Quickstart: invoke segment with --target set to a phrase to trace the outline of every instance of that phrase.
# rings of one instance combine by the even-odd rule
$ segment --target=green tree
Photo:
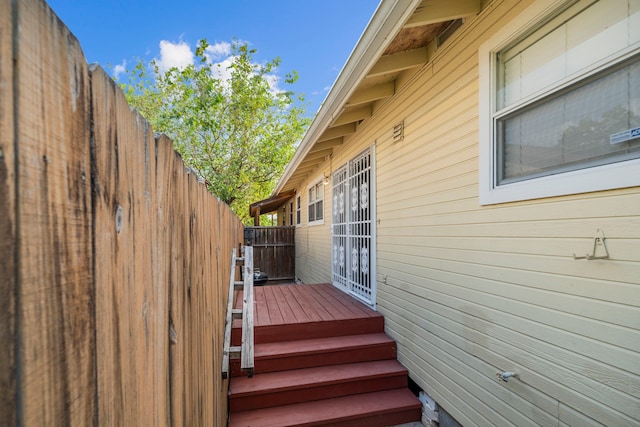
[[[294,152],[297,144],[309,123],[309,119],[304,116],[304,99],[290,91],[277,90],[273,85],[274,73],[280,63],[279,57],[262,65],[253,61],[255,51],[235,41],[232,45],[230,60],[226,64],[213,62],[207,54],[208,43],[202,39],[197,45],[194,64],[181,69],[175,68],[163,71],[154,60],[149,66],[141,61],[127,75],[127,81],[121,84],[129,103],[140,111],[152,125],[155,131],[164,133],[173,139],[175,148],[181,155],[186,165],[204,180],[209,190],[230,206],[236,214],[246,222],[250,221],[248,207],[250,203],[268,197]],[[289,87],[297,81],[297,73],[286,74],[284,82]]]

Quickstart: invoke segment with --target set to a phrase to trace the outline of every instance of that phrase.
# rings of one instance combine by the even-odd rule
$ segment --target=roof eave
[[[398,0],[390,2],[382,1],[362,35],[333,85],[302,140],[292,159],[287,166],[272,195],[276,195],[281,191],[320,136],[341,112],[353,92],[375,64],[393,38],[421,2],[421,0]]]

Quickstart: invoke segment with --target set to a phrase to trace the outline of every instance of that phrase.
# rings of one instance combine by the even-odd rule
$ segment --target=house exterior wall
[[[323,206],[323,223],[316,223],[310,226],[308,219],[309,187],[315,184],[323,178],[323,171],[311,175],[311,178],[298,188],[296,196],[301,196],[301,218],[300,225],[296,230],[296,277],[304,283],[331,283],[330,257],[331,253],[330,230],[330,209],[331,189],[330,185],[323,186],[324,193]],[[328,174],[329,162],[324,173]]]
[[[288,206],[289,202],[287,202],[281,207],[276,211],[277,219],[278,217],[278,226],[287,226],[291,225],[289,219],[288,210]]]
[[[483,206],[479,202],[478,132],[479,114],[479,47],[503,24],[520,14],[535,1],[496,1],[489,3],[478,16],[469,19],[391,99],[377,106],[374,113],[342,146],[335,148],[331,162],[327,161],[312,179],[297,190],[302,196],[302,223],[296,234],[296,275],[306,283],[330,281],[330,186],[325,186],[325,224],[307,227],[307,185],[341,166],[369,145],[375,144],[377,164],[377,308],[385,317],[387,333],[398,342],[399,360],[409,369],[411,378],[463,425],[635,425],[640,423],[640,187]],[[604,230],[610,260],[574,260],[572,255],[591,251],[595,229]],[[391,139],[393,125],[404,120],[405,140],[394,144]],[[520,377],[504,383],[495,377],[501,371],[517,371]]]

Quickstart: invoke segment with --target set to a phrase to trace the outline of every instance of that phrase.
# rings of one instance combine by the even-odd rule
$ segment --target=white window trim
[[[294,199],[290,199],[293,201],[287,203],[288,212],[289,226],[293,226],[295,223],[294,215],[295,217],[294,203],[295,203]]]
[[[309,185],[308,185],[306,194],[307,196],[307,226],[313,226],[324,225],[325,211],[325,198],[323,182],[323,178],[322,177],[316,180],[315,180]],[[309,216],[308,215],[310,203],[309,198],[309,190],[317,186],[319,183],[321,187],[323,194],[323,218],[319,220],[310,221],[308,220]],[[315,203],[314,206],[315,208]]]
[[[486,205],[614,189],[640,186],[640,159],[636,159],[541,177],[497,186],[495,181],[496,149],[493,134],[492,114],[496,104],[496,88],[494,66],[497,52],[538,24],[545,18],[556,12],[565,2],[561,0],[538,0],[499,31],[479,48],[479,197],[481,205]],[[632,46],[623,54],[615,59],[615,64],[638,52],[638,46]],[[597,71],[608,68],[612,63],[596,64],[588,73],[592,74]],[[565,85],[571,84],[582,75],[575,75],[566,80]]]
[[[295,225],[297,228],[301,227],[302,223],[302,208],[301,210],[302,204],[302,199],[300,195],[296,195],[295,202],[296,206],[295,207]]]

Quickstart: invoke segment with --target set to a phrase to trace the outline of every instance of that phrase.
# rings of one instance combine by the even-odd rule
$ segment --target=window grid
[[[321,181],[309,188],[308,195],[308,220],[309,224],[316,223],[323,221],[324,215],[324,208],[323,204],[324,192],[324,187],[322,181]]]

